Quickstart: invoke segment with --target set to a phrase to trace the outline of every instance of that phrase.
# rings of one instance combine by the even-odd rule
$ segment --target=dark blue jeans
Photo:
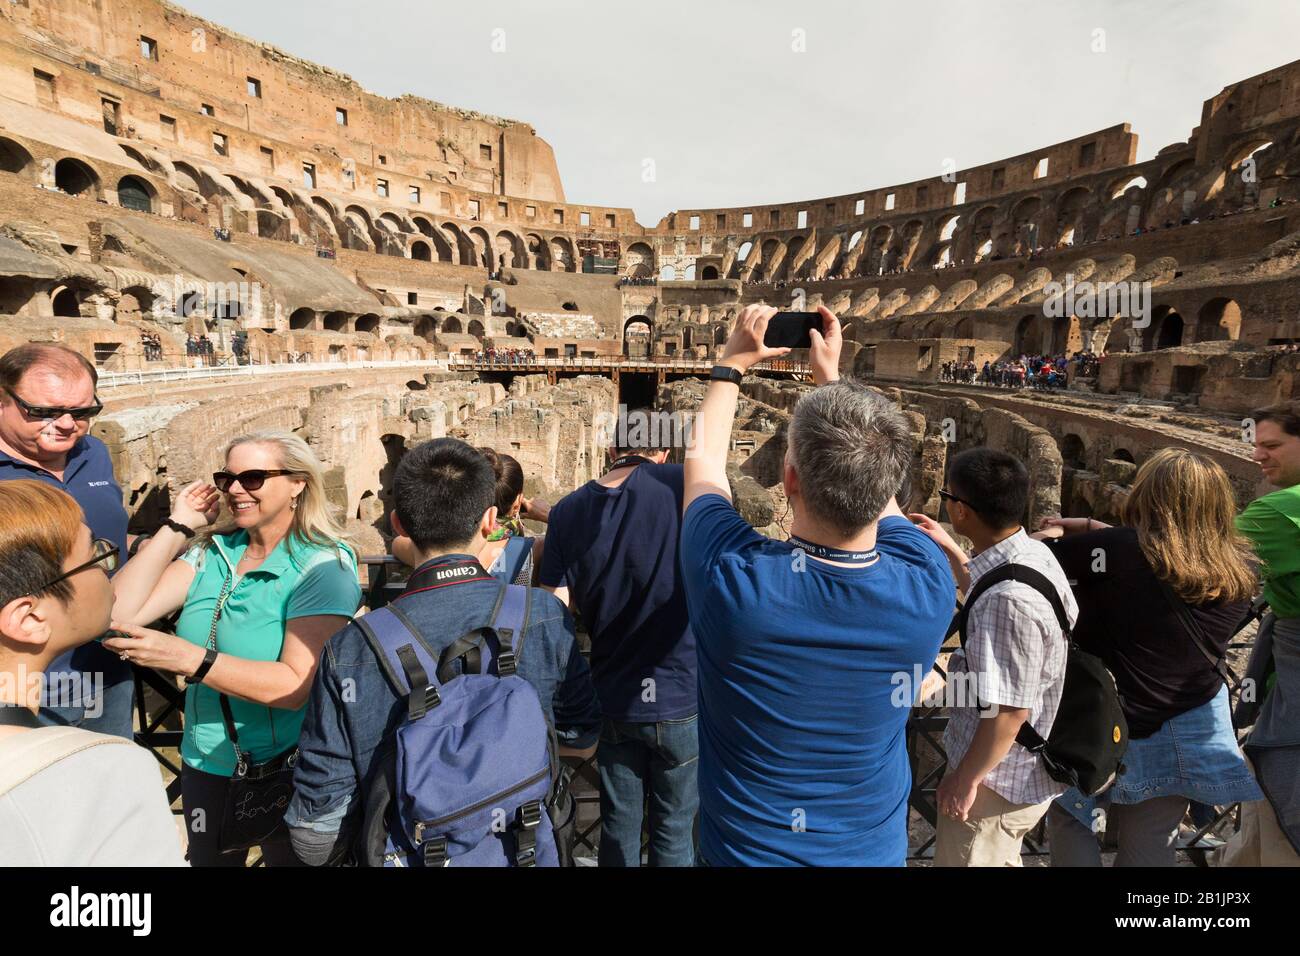
[[[695,861],[693,830],[698,807],[698,759],[697,714],[683,719],[644,723],[628,723],[604,719],[596,757],[602,783],[601,804],[602,824],[598,860],[601,867],[640,866],[644,807],[649,800],[649,866],[692,866]]]

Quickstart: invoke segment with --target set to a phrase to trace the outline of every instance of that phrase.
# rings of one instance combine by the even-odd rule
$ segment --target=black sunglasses
[[[262,488],[267,478],[296,474],[292,471],[286,470],[274,470],[252,469],[236,474],[224,471],[213,473],[213,484],[223,493],[227,493],[234,483],[238,482],[245,491],[256,491]]]
[[[76,408],[53,406],[36,406],[25,401],[10,388],[6,387],[5,391],[14,399],[27,416],[37,419],[58,419],[66,415],[70,416],[77,421],[84,421],[92,419],[102,412],[103,406],[96,396],[94,405]]]
[[[116,571],[119,565],[119,559],[120,549],[112,542],[106,539],[97,538],[92,541],[92,548],[95,555],[92,559],[56,577],[42,585],[41,591],[47,590],[58,583],[67,579],[80,572],[96,565],[102,564],[104,572],[109,573]]]
[[[954,501],[962,504],[974,511],[979,511],[971,503],[941,488],[938,493],[942,499],[949,501]]]

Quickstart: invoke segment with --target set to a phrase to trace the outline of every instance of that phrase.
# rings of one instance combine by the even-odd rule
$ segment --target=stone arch
[[[477,319],[471,319],[468,324],[467,329],[468,334],[482,341],[486,334],[486,330],[482,322]]]
[[[554,237],[550,241],[552,267],[554,271],[576,272],[576,263],[572,245],[566,237]]]
[[[432,261],[433,257],[432,251],[429,243],[417,240],[410,243],[410,257],[412,260],[425,261]]]
[[[1064,466],[1078,470],[1087,470],[1087,450],[1083,439],[1075,433],[1068,433],[1062,436],[1059,447]]]
[[[1119,199],[1135,187],[1142,192],[1148,188],[1148,181],[1145,176],[1126,174],[1111,182],[1107,188],[1108,200],[1113,201]]]
[[[323,324],[326,331],[337,332],[347,332],[348,326],[349,313],[341,311],[335,311],[326,314],[323,320]]]
[[[30,152],[18,142],[4,137],[0,137],[0,171],[17,175],[25,175],[30,178],[34,176],[36,168],[34,160]]]
[[[69,287],[61,287],[53,292],[51,298],[53,313],[56,317],[81,317],[80,296],[77,291]]]
[[[1012,357],[1016,358],[1036,350],[1030,348],[1030,340],[1037,315],[1026,315],[1019,320],[1015,328],[1012,345]]]
[[[720,324],[714,327],[713,340],[713,345],[718,346],[725,345],[728,335],[728,328],[727,324]]]
[[[414,335],[432,344],[438,331],[436,318],[432,316],[421,316],[415,322],[413,331]],[[360,326],[360,319],[357,324]]]
[[[705,280],[719,279],[718,269],[712,265],[705,265],[701,271],[700,279]]]
[[[1242,320],[1241,308],[1236,301],[1230,298],[1218,297],[1207,302],[1198,313],[1196,332],[1196,341],[1235,341],[1239,339]]]
[[[525,239],[525,246],[532,260],[534,268],[541,271],[550,271],[552,266],[549,247],[545,240],[536,234],[528,234]]]
[[[630,359],[646,359],[650,357],[653,338],[653,323],[646,315],[635,315],[625,321],[623,327],[623,354]],[[643,326],[645,331],[640,331]]]
[[[496,236],[495,245],[498,258],[504,254],[506,267],[514,269],[524,269],[528,268],[527,256],[524,244],[520,237],[510,230],[500,230]]]
[[[1153,313],[1151,326],[1147,333],[1144,350],[1161,350],[1181,346],[1184,333],[1184,319],[1172,306],[1157,306]]]
[[[69,156],[58,161],[55,167],[55,185],[62,191],[73,196],[89,195],[97,199],[100,191],[100,178],[93,168],[81,160]]]
[[[173,181],[178,189],[195,193],[204,196],[208,195],[204,187],[204,177],[192,166],[183,162],[177,162],[173,164],[174,176]]]
[[[463,265],[476,265],[475,251],[473,245],[465,234],[453,223],[445,222],[438,227],[446,234],[448,243],[454,254],[453,262]]]
[[[447,317],[443,322],[441,331],[450,334],[454,333],[459,335],[463,330],[462,325],[459,317],[453,315]]]
[[[653,274],[654,253],[651,247],[642,241],[629,245],[625,253],[623,275],[635,278],[645,278]]]
[[[314,327],[315,317],[315,311],[309,308],[301,308],[291,313],[289,326],[291,330],[310,330]]]
[[[1043,202],[1040,196],[1028,196],[1018,201],[1012,209],[1011,218],[1010,253],[1018,255],[1025,254],[1042,245],[1042,236],[1038,234],[1039,220],[1043,207]]]
[[[480,264],[485,266],[490,270],[495,271],[498,264],[491,240],[486,230],[481,227],[472,227],[467,235]]]
[[[156,298],[152,290],[143,286],[132,286],[123,289],[115,308],[115,318],[119,321],[124,318],[134,318],[147,319],[152,317]]]
[[[355,323],[355,331],[377,334],[380,326],[380,316],[373,314],[367,314],[358,317]]]
[[[1091,197],[1089,190],[1081,186],[1068,189],[1056,203],[1056,214],[1054,234],[1047,237],[1049,241],[1043,245],[1053,246],[1069,242],[1077,244],[1087,241],[1092,237],[1084,235],[1084,219]]]
[[[878,275],[884,270],[886,253],[893,235],[893,227],[887,224],[882,224],[874,227],[869,235],[869,245],[858,272],[868,275]]]
[[[126,208],[148,213],[154,212],[154,203],[157,193],[153,186],[143,179],[135,176],[124,176],[117,183],[117,192],[119,205]]]
[[[961,216],[954,214],[940,219],[939,236],[939,242],[947,242],[952,240],[961,220]]]
[[[671,264],[664,264],[661,269],[659,277],[661,281],[675,281],[677,277],[676,269]]]

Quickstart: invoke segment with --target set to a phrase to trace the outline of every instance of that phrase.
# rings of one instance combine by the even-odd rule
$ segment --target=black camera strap
[[[607,473],[630,465],[653,464],[652,460],[644,456],[632,454],[622,456],[613,462],[607,471]]]
[[[496,581],[475,558],[464,556],[449,556],[441,558],[436,558],[421,565],[409,578],[405,589],[398,598],[412,594],[475,581]]]
[[[829,548],[791,534],[789,540],[796,548],[821,559],[862,566],[870,564],[877,560],[879,552],[875,549],[864,551],[849,551]]]
[[[14,726],[32,729],[38,729],[43,726],[32,711],[27,706],[5,703],[0,703],[0,726]]]

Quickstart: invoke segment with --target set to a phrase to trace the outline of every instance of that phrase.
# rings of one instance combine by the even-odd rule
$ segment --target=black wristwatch
[[[710,381],[723,381],[730,382],[739,386],[742,382],[744,375],[741,371],[731,366],[719,364],[713,366],[710,375]]]
[[[216,649],[210,647],[206,649],[204,658],[201,664],[193,675],[185,677],[184,680],[187,685],[200,684],[204,679],[218,657],[218,653]]]
[[[194,537],[196,533],[194,529],[192,529],[187,526],[169,517],[162,521],[161,525],[182,534],[188,539]]]

